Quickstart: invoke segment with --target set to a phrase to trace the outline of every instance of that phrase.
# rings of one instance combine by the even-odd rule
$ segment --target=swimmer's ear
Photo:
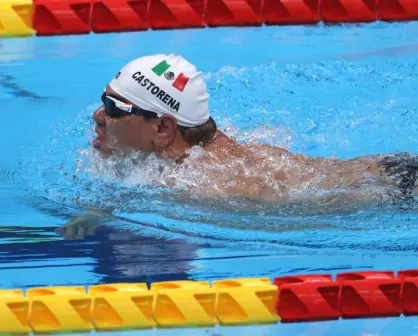
[[[158,148],[163,148],[169,145],[173,140],[176,133],[177,125],[175,118],[170,115],[166,114],[160,117],[159,117],[156,123],[157,127],[157,132],[154,141],[155,146]]]

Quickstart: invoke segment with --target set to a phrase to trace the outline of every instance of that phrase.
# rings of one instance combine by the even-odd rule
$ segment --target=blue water
[[[254,205],[231,200],[222,205],[168,200],[165,190],[154,190],[141,183],[151,175],[150,167],[134,167],[134,175],[116,176],[114,166],[101,163],[90,146],[94,131],[90,117],[97,105],[104,86],[126,62],[141,55],[157,53],[174,53],[183,55],[204,71],[211,95],[212,113],[220,128],[242,141],[255,140],[285,147],[295,152],[324,157],[334,156],[346,159],[363,155],[403,151],[417,153],[418,109],[418,22],[405,23],[377,23],[365,25],[229,28],[0,40],[0,102],[1,106],[0,143],[0,287],[5,288],[121,282],[148,282],[190,279],[209,280],[238,277],[272,277],[300,273],[332,273],[366,269],[393,270],[417,268],[418,212],[417,202],[399,203],[382,202],[361,207],[299,206],[293,207]],[[158,335],[360,335],[418,335],[418,318],[398,318],[209,329],[159,330]],[[101,215],[82,221],[86,206],[94,208],[111,207],[114,216]],[[141,335],[152,335],[154,331],[143,331]],[[133,168],[125,161],[121,168]]]

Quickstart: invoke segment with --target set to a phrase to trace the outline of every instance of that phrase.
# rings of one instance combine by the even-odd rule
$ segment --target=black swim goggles
[[[134,105],[125,103],[113,97],[106,95],[106,92],[103,92],[101,98],[104,105],[106,115],[112,118],[119,118],[124,116],[133,115],[138,115],[136,116],[144,115],[146,111]]]

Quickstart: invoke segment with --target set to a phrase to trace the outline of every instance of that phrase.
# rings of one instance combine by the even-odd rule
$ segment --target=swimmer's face
[[[151,152],[155,151],[155,138],[158,132],[158,128],[152,120],[145,120],[143,116],[127,114],[118,118],[112,118],[106,115],[104,106],[102,106],[94,112],[92,117],[96,123],[96,129],[97,136],[93,142],[93,147],[99,150],[102,156],[106,157],[115,152],[122,151],[126,149],[143,150],[141,151]],[[108,86],[106,89],[106,95],[115,98],[120,101],[127,104],[131,104],[129,101],[119,95]]]

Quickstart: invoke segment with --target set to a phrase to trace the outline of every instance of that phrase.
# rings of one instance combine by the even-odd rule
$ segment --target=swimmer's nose
[[[105,114],[104,107],[102,106],[93,113],[92,117],[93,119],[98,125],[103,126],[105,125],[106,116]]]

